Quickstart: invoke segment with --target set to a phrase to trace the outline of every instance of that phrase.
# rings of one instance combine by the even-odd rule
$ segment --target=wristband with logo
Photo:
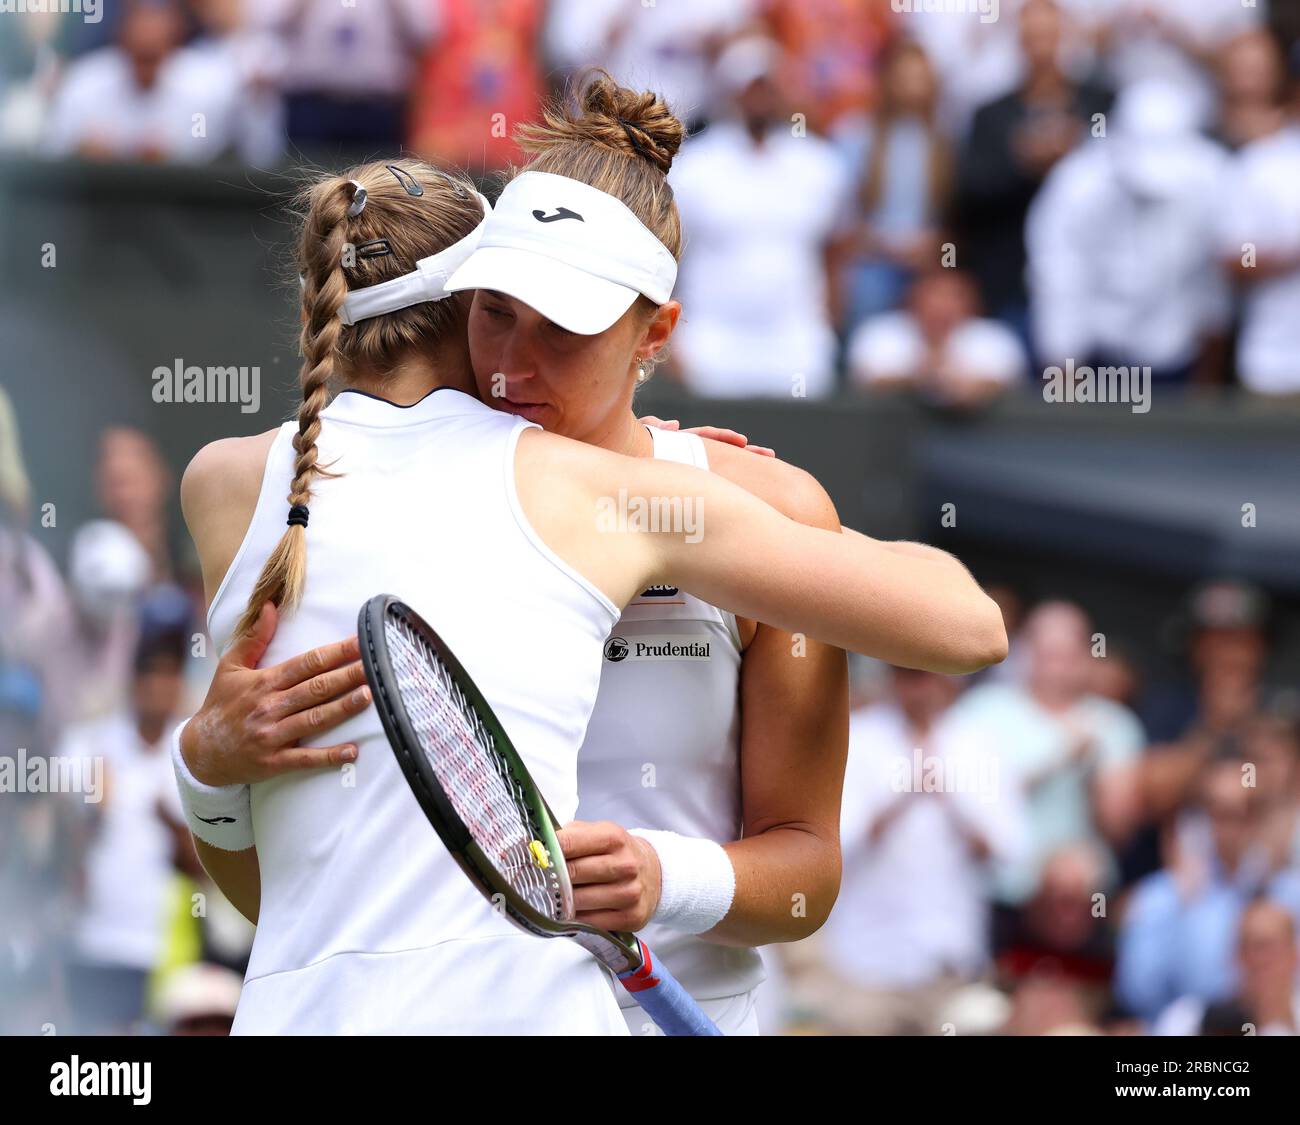
[[[245,784],[214,786],[202,782],[193,776],[181,752],[181,734],[189,719],[173,732],[171,743],[172,758],[182,805],[188,826],[195,837],[214,847],[226,851],[242,851],[255,846],[251,814],[251,789]]]

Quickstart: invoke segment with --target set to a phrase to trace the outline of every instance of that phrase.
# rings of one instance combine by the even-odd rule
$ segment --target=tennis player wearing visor
[[[606,597],[615,606],[597,644],[587,730],[577,757],[576,819],[563,832],[580,918],[611,929],[645,929],[658,954],[725,1032],[754,1032],[754,991],[763,976],[755,945],[806,937],[829,913],[839,881],[838,813],[847,721],[843,652],[759,621],[794,622],[700,581],[701,567],[722,548],[741,585],[755,567],[776,587],[812,601],[857,599],[858,632],[823,635],[894,663],[946,672],[969,671],[1002,657],[1005,641],[996,610],[957,561],[926,546],[877,543],[850,532],[826,538],[871,559],[871,576],[855,594],[814,557],[796,564],[774,543],[722,542],[727,517],[710,500],[697,562]],[[547,460],[528,460],[529,447],[553,435],[576,438],[601,458],[620,453],[697,480],[723,477],[763,501],[748,510],[800,537],[799,522],[839,533],[839,520],[819,484],[797,468],[695,435],[642,426],[631,411],[635,389],[668,341],[682,308],[671,298],[682,234],[666,173],[683,131],[661,102],[600,77],[585,88],[577,111],[554,110],[519,136],[534,158],[506,187],[466,260],[444,282],[448,294],[475,291],[467,322],[473,388],[484,404],[550,431],[520,440],[515,473],[526,518],[556,553],[603,590],[588,568],[614,566],[627,528],[599,525],[600,505],[575,493]],[[271,641],[276,614],[265,611],[236,655],[224,657],[201,717],[186,728],[182,759],[207,781],[230,790],[359,748],[357,769],[391,754],[371,740],[306,751],[302,745],[365,707],[354,644],[345,641],[256,672],[270,642],[277,659],[306,647],[297,616]],[[417,605],[481,679],[475,648],[487,667],[529,635],[546,590],[478,548],[474,531],[452,538],[440,527],[441,554],[473,553],[475,562],[457,582],[428,585],[422,601],[378,577],[395,554],[388,543],[369,545],[370,579]],[[556,696],[585,690],[575,663],[558,670],[541,645],[495,673],[497,692],[519,704],[502,719],[525,756],[539,715],[553,710]],[[256,853],[247,847],[236,856],[202,853],[232,897],[257,913]],[[418,504],[448,502],[443,493],[482,482],[442,475],[402,483],[422,491]],[[558,521],[584,545],[576,552],[550,543],[546,520]],[[672,485],[625,494],[685,499],[699,491]],[[443,622],[445,598],[474,607],[474,617]],[[335,738],[350,739],[372,712],[350,718]],[[632,1006],[623,1017],[640,1034],[650,1023]],[[547,795],[562,773],[533,770]],[[640,538],[686,541],[685,528]],[[730,601],[750,614],[738,617],[717,606]]]

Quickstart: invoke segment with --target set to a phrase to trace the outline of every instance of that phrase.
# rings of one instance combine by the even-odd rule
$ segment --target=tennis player
[[[347,720],[338,747],[285,752],[366,703],[349,685],[348,644],[255,673],[247,668],[350,632],[358,605],[377,590],[391,590],[430,618],[473,672],[563,821],[576,810],[576,754],[598,687],[604,643],[624,606],[649,586],[679,584],[717,605],[906,663],[918,653],[946,652],[945,671],[969,670],[1001,657],[1006,643],[997,609],[950,560],[910,557],[866,539],[800,527],[716,475],[660,460],[626,458],[560,437],[476,401],[464,340],[466,298],[448,295],[444,281],[484,237],[486,205],[467,184],[406,161],[371,165],[313,187],[302,236],[304,399],[298,420],[260,437],[216,443],[199,453],[186,475],[181,496],[203,565],[213,641],[236,646],[223,659],[208,702],[178,742],[177,769],[204,864],[259,927],[236,1027],[237,1031],[626,1031],[599,972],[584,953],[520,935],[486,908],[441,849],[406,792],[372,711]],[[672,254],[640,224],[636,239],[616,198],[597,192],[608,206],[582,218],[597,230],[573,306],[639,334],[638,294],[666,304],[676,272]],[[708,514],[702,527],[677,524],[652,535],[631,514],[656,501]],[[917,598],[936,609],[902,644],[892,638]],[[561,194],[537,210],[543,218],[572,212],[576,198]],[[344,773],[299,768],[348,761]]]
[[[726,1034],[757,1034],[755,995],[764,969],[755,945],[806,938],[822,924],[835,900],[840,880],[838,821],[848,722],[846,660],[842,651],[734,615],[672,585],[647,588],[628,606],[606,644],[599,695],[578,760],[579,819],[561,832],[581,919],[608,928],[643,932],[656,954]],[[634,391],[660,356],[682,307],[639,296],[632,302],[633,333],[575,303],[570,275],[604,231],[589,226],[593,209],[635,219],[623,244],[656,241],[678,259],[684,234],[666,175],[686,130],[662,100],[594,72],[573,101],[551,107],[543,121],[516,134],[532,161],[504,190],[477,250],[449,282],[449,288],[479,287],[469,317],[470,350],[480,397],[488,404],[609,450],[710,468],[800,522],[839,531],[839,517],[820,483],[794,466],[688,433],[640,425],[633,411]],[[562,188],[573,218],[535,221],[555,192],[556,176],[582,182]],[[625,991],[618,998],[634,1034],[657,1030]],[[627,208],[608,208],[603,192]]]

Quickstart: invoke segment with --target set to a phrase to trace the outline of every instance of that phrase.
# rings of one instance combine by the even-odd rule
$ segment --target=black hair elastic
[[[306,528],[308,524],[309,510],[306,505],[294,505],[290,509],[287,521],[287,526],[292,526],[296,525]]]
[[[619,117],[617,119],[624,130],[629,140],[635,151],[644,159],[650,160],[651,156],[642,146],[635,134],[634,130],[639,130],[639,127]]]

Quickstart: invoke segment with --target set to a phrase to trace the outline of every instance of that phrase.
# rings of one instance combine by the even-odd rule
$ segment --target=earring
[[[644,360],[639,360],[637,364],[637,375],[636,380],[637,384],[643,384],[649,377],[646,368]]]

